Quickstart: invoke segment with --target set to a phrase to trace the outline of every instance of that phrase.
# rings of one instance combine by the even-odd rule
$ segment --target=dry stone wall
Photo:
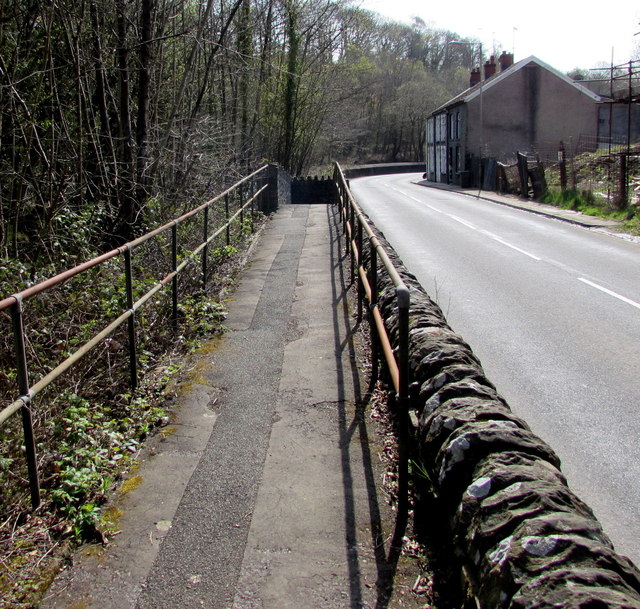
[[[533,433],[525,421],[514,414],[486,376],[479,361],[465,341],[449,327],[442,313],[381,237],[410,292],[410,375],[418,390],[413,405],[416,417],[414,454],[429,475],[433,491],[448,517],[452,539],[479,607],[489,609],[640,608],[640,572],[628,559],[617,554],[589,507],[570,490],[560,468],[560,461],[553,449]],[[379,303],[393,346],[398,344],[398,313],[394,288],[379,271],[380,296]],[[418,478],[415,484],[429,484]]]

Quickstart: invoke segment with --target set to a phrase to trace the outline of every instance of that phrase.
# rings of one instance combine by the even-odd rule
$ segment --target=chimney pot
[[[479,83],[480,83],[481,79],[481,73],[480,68],[476,68],[471,69],[470,78],[470,87],[473,87]]]
[[[503,51],[499,59],[500,66],[500,70],[503,71],[510,67],[514,61],[514,57],[512,53],[508,53],[505,51]]]
[[[489,60],[484,64],[484,74],[485,80],[493,76],[496,72],[496,68],[495,57],[491,56]]]

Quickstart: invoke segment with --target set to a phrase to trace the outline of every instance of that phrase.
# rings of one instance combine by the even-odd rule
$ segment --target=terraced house
[[[514,158],[517,152],[529,152],[540,146],[558,145],[560,141],[575,142],[584,137],[596,138],[598,133],[598,109],[605,99],[534,56],[528,57],[514,64],[513,55],[505,52],[500,57],[497,65],[493,56],[485,63],[483,72],[478,68],[471,70],[470,87],[434,111],[427,119],[426,134],[426,170],[428,180],[465,186],[476,185],[479,180],[480,158],[507,161]]]

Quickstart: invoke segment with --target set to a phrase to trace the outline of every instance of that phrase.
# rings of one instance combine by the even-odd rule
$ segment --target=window
[[[448,127],[449,139],[456,140],[460,138],[460,111],[451,112],[448,116]]]

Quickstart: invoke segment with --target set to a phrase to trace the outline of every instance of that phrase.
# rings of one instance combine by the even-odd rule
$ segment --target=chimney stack
[[[484,76],[485,80],[493,76],[496,72],[496,68],[495,57],[491,56],[489,60],[484,64]]]
[[[499,59],[500,68],[501,72],[512,66],[514,61],[514,57],[512,53],[508,53],[505,51],[503,51]]]
[[[480,83],[481,79],[481,73],[480,68],[477,67],[472,69],[470,73],[470,88]]]

